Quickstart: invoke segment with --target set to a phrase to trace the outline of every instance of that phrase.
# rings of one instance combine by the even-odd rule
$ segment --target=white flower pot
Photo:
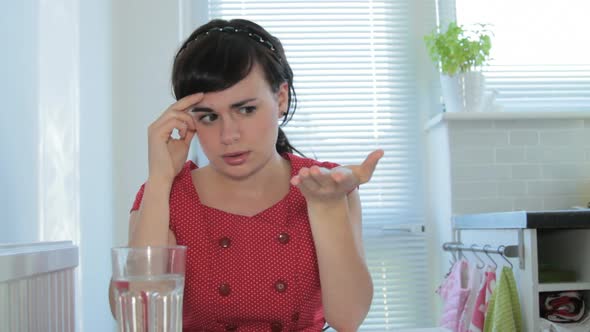
[[[466,73],[459,73],[453,76],[449,76],[441,74],[440,78],[443,97],[447,112],[462,112],[467,111],[474,112],[481,111],[484,103],[485,78],[481,72],[468,72]]]

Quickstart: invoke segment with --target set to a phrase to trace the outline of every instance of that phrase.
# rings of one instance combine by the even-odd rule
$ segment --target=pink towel
[[[471,322],[475,308],[475,304],[482,281],[483,275],[483,269],[478,268],[476,265],[472,264],[470,271],[468,286],[469,290],[469,294],[466,301],[463,311],[461,315],[458,330],[460,332],[468,332]]]
[[[467,261],[462,259],[454,264],[450,273],[437,290],[443,301],[443,312],[441,317],[440,326],[454,331],[458,331],[459,320],[464,308],[465,303],[469,294],[469,290],[467,286],[468,276],[469,272],[468,271],[469,266]]]
[[[484,327],[485,318],[485,314],[487,310],[488,302],[492,294],[495,287],[496,279],[496,274],[492,267],[488,267],[488,271],[486,271],[483,279],[482,284],[475,302],[475,307],[472,318],[470,326],[468,332],[479,332],[483,331]]]

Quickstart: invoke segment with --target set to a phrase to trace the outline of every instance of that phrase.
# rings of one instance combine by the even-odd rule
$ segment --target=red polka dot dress
[[[192,180],[191,173],[197,166],[189,160],[174,181],[170,197],[170,229],[174,232],[178,244],[188,246],[183,312],[183,331],[321,331],[324,322],[318,266],[305,200],[299,190],[292,186],[286,196],[276,204],[252,217],[240,216],[202,205]],[[286,153],[283,157],[291,162],[291,176],[296,175],[300,168],[315,165],[328,168],[338,166],[333,163],[324,163]],[[138,193],[132,209],[138,209],[143,194],[143,186]]]

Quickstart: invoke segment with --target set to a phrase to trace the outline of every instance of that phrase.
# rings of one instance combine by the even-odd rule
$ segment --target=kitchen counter
[[[453,224],[455,229],[522,229],[526,228],[541,229],[563,229],[590,228],[590,209],[575,209],[573,210],[530,211],[519,211],[458,215],[453,217]]]

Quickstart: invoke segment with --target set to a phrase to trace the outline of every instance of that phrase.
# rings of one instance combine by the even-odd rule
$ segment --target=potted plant
[[[441,87],[447,111],[479,111],[483,104],[483,98],[485,83],[481,69],[490,60],[491,38],[491,32],[487,30],[485,25],[479,24],[476,29],[467,29],[455,22],[451,22],[445,32],[435,31],[423,37],[430,57],[438,66],[441,72]]]

